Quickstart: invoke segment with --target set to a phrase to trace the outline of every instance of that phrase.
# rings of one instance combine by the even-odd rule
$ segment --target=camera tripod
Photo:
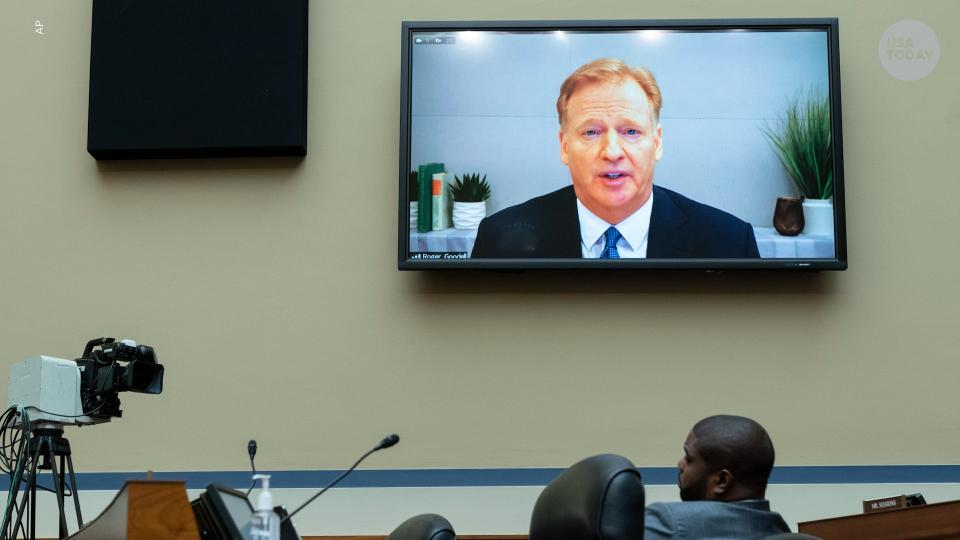
[[[37,473],[41,470],[50,470],[59,511],[59,535],[61,539],[68,537],[64,500],[67,490],[74,503],[78,527],[83,525],[69,441],[63,437],[63,428],[60,423],[40,421],[31,426],[29,444],[25,450],[26,455],[20,457],[10,489],[10,495],[13,499],[7,508],[3,520],[3,529],[0,534],[5,534],[7,525],[11,523],[15,510],[17,517],[10,536],[15,539],[27,512],[30,517],[24,530],[25,538],[36,540],[36,497],[38,488]],[[65,473],[69,474],[69,491],[66,484]],[[22,483],[24,488],[22,496],[19,491]],[[55,462],[59,456],[59,469]],[[42,486],[38,489],[50,491]],[[20,503],[15,502],[20,495]]]

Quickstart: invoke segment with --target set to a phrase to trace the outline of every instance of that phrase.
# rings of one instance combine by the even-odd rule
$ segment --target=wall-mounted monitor
[[[559,21],[406,22],[402,26],[401,117],[399,183],[399,269],[637,268],[843,270],[847,265],[844,213],[838,20],[834,19],[768,19],[758,20]]]
[[[308,0],[183,0],[137,1],[93,0],[92,13],[87,150],[96,160],[276,156],[304,156],[307,150],[307,110]]]

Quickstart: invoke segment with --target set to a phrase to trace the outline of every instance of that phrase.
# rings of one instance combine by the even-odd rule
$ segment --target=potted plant
[[[455,180],[449,187],[453,202],[453,224],[456,229],[477,229],[481,220],[486,216],[486,200],[490,198],[491,190],[485,174],[481,180],[479,173],[463,175],[463,180],[455,176]]]
[[[785,117],[781,118],[775,130],[768,127],[763,130],[771,141],[782,164],[804,199],[803,204],[804,228],[806,233],[817,235],[830,235],[834,234],[833,187],[833,149],[831,137],[830,101],[818,92],[812,92],[803,103],[800,97],[788,104]]]
[[[408,186],[409,218],[410,227],[413,231],[417,228],[418,214],[418,202],[419,194],[418,171],[412,170],[409,174]]]

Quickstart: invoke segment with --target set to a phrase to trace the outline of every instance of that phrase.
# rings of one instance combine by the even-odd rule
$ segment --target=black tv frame
[[[160,2],[117,2],[113,0],[92,0],[88,104],[87,151],[97,160],[303,156],[307,154],[308,114],[308,0],[282,0],[271,4],[270,10],[257,0],[197,2],[190,0],[167,0]]]
[[[763,18],[759,19],[672,19],[650,20],[543,20],[521,21],[403,21],[401,36],[400,149],[399,163],[398,270],[455,270],[474,269],[497,270],[571,269],[615,269],[624,270],[653,269],[725,271],[732,270],[818,271],[823,270],[847,270],[847,262],[842,144],[839,45],[839,23],[837,18]],[[410,139],[412,42],[414,33],[419,31],[440,32],[447,31],[488,30],[518,32],[542,32],[552,30],[579,31],[625,31],[646,29],[722,31],[735,28],[744,28],[752,31],[801,30],[823,30],[827,32],[830,110],[834,148],[834,195],[835,257],[831,259],[822,258],[758,259],[558,259],[546,258],[494,259],[409,259],[409,205],[407,200],[410,164]]]

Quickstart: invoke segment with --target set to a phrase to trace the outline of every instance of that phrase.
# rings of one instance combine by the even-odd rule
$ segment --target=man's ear
[[[734,476],[728,469],[721,469],[721,470],[713,474],[710,489],[715,499],[722,499],[724,495],[730,491],[733,486]]]
[[[561,126],[558,137],[559,139],[561,159],[564,165],[569,165],[568,161],[569,161],[567,152],[565,144],[565,141],[563,127]]]
[[[655,159],[659,161],[662,157],[663,152],[662,141],[662,127],[659,123],[656,130],[657,134],[656,139],[656,144]]]

